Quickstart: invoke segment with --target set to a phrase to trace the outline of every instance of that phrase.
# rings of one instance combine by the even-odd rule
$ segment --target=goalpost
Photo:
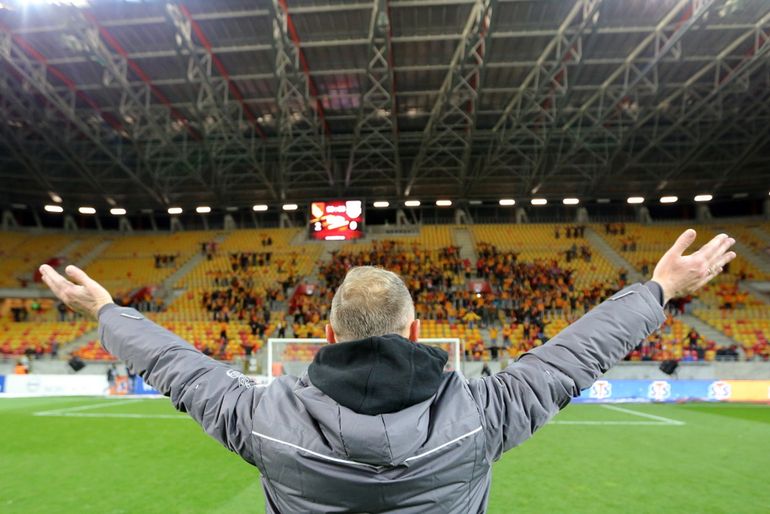
[[[319,349],[328,344],[325,339],[317,338],[268,338],[267,345],[267,365],[266,370],[269,381],[280,375],[300,376],[304,373]],[[428,338],[419,340],[420,343],[439,347],[445,350],[449,356],[445,371],[462,371],[461,362],[462,351],[460,338]]]

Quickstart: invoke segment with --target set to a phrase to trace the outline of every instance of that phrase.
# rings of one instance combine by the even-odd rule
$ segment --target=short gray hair
[[[410,294],[403,280],[396,274],[381,268],[370,266],[352,267],[333,297],[330,315],[330,323],[338,341],[349,341],[395,333],[402,334],[414,317],[414,305]]]

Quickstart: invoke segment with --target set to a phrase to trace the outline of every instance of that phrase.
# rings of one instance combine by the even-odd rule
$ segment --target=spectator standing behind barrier
[[[691,294],[719,274],[736,253],[728,251],[735,241],[721,234],[692,255],[682,255],[697,237],[694,230],[686,230],[660,260],[649,283],[628,286],[558,334],[552,341],[528,352],[495,376],[467,380],[456,372],[443,372],[449,356],[436,347],[417,344],[420,328],[409,290],[395,273],[372,267],[352,268],[334,295],[326,334],[329,345],[320,349],[303,377],[282,376],[263,388],[223,363],[211,360],[170,332],[144,318],[137,310],[115,306],[108,292],[77,267],[66,268],[72,284],[47,264],[40,267],[44,282],[71,307],[99,320],[103,344],[202,426],[207,433],[262,471],[267,512],[383,511],[460,513],[485,512],[491,483],[491,466],[503,453],[523,442],[665,321],[663,306],[671,297]]]
[[[18,360],[14,368],[14,374],[25,375],[29,373],[28,365],[27,367],[22,360]]]
[[[114,363],[108,368],[106,376],[108,384],[108,390],[110,394],[115,394],[115,389],[117,377],[117,369]]]

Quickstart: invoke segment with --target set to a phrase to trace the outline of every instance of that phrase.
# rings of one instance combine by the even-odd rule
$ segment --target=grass
[[[616,411],[600,405],[571,405],[531,440],[507,454],[495,466],[489,509],[491,513],[765,513],[770,511],[770,406],[732,404],[626,405]],[[0,399],[0,513],[193,513],[264,512],[264,503],[257,471],[207,437],[197,425],[174,411],[167,400],[107,400],[100,398]],[[36,416],[32,413],[59,409],[50,416]]]

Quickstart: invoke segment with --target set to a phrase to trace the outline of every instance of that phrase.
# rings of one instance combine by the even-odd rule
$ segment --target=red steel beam
[[[259,124],[256,117],[251,109],[246,103],[242,94],[231,78],[223,63],[214,52],[211,44],[197,21],[193,19],[192,15],[185,5],[179,4],[180,10],[189,21],[194,32],[200,42],[209,54],[211,56],[212,62],[220,74],[227,82],[228,88],[233,97],[238,101],[250,123],[252,124],[262,139],[266,139],[266,135]]]
[[[83,15],[93,26],[97,28],[100,34],[107,44],[111,48],[126,60],[127,64],[131,69],[149,88],[153,95],[163,104],[168,108],[173,119],[182,123],[188,131],[193,139],[200,141],[202,136],[191,126],[189,120],[177,109],[172,105],[170,101],[165,95],[152,81],[145,71],[134,61],[128,57],[128,53],[107,29],[101,26],[93,14],[89,12],[84,12]]]
[[[390,68],[389,73],[391,73],[392,78],[392,82],[391,86],[392,90],[392,117],[395,127],[396,136],[398,137],[399,133],[398,120],[398,114],[399,110],[397,94],[397,81],[395,71],[395,61],[393,53],[392,39],[393,35],[392,26],[392,21],[390,0],[385,0],[388,18],[388,32],[386,36],[388,51],[388,61]]]
[[[323,106],[319,98],[317,89],[314,80],[312,79],[310,69],[306,58],[304,52],[301,47],[301,40],[290,15],[287,0],[279,0],[279,4],[287,20],[287,27],[289,31],[289,35],[296,47],[299,56],[300,64],[308,82],[310,93],[315,98],[315,108],[320,118],[327,136],[330,135],[330,129],[326,120]]]
[[[83,91],[78,89],[76,82],[60,70],[48,63],[47,59],[44,55],[29,44],[22,36],[13,33],[11,29],[0,21],[0,30],[9,33],[15,43],[37,61],[44,65],[49,72],[66,86],[75,96],[83,101],[93,109],[98,112],[102,119],[110,125],[116,132],[120,133],[125,130],[123,124],[114,116],[101,110],[101,109],[95,100]]]

